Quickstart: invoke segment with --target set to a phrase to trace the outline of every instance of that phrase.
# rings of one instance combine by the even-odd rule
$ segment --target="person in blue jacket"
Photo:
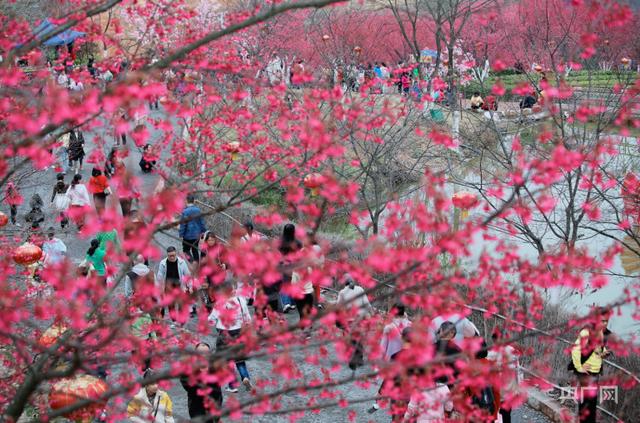
[[[181,221],[179,229],[179,235],[182,240],[182,245],[183,251],[190,262],[199,261],[199,248],[198,246],[201,235],[206,232],[206,228],[200,208],[194,205],[195,198],[192,193],[187,196],[187,204],[181,215]]]

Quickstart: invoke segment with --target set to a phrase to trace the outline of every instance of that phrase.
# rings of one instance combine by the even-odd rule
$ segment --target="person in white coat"
[[[129,403],[127,407],[127,413],[130,421],[136,423],[174,423],[174,420],[171,399],[167,392],[160,390],[157,383],[150,383],[140,389],[140,390]],[[147,378],[153,374],[150,368],[145,372],[144,377]]]
[[[218,335],[216,342],[216,351],[222,351],[234,342],[240,336],[242,328],[250,323],[252,319],[248,307],[246,299],[235,291],[232,283],[227,282],[222,287],[221,298],[226,300],[214,304],[208,319],[216,328]],[[241,380],[248,391],[252,388],[250,377],[245,360],[242,356],[234,357],[234,361]],[[226,390],[233,393],[238,391],[235,383],[231,382]]]
[[[166,294],[175,289],[179,289],[185,292],[190,292],[192,289],[190,278],[190,271],[187,262],[178,256],[175,246],[171,246],[166,249],[167,254],[166,258],[160,261],[156,275],[156,287],[161,294]],[[181,309],[177,303],[175,306],[176,310]],[[164,308],[162,312],[164,316]]]
[[[55,232],[53,227],[49,227],[47,234],[48,238],[43,244],[42,248],[44,255],[44,266],[54,265],[63,261],[65,257],[67,252],[67,248],[63,241],[55,237]]]
[[[69,199],[69,204],[70,204],[68,212],[69,215],[74,221],[80,231],[84,224],[84,219],[85,211],[84,209],[91,206],[91,201],[88,190],[84,184],[80,183],[82,176],[81,174],[75,174],[69,187],[66,193]]]
[[[450,413],[453,409],[453,404],[450,391],[446,384],[437,382],[434,387],[428,388],[422,391],[417,391],[412,394],[406,413],[404,417],[404,422],[428,423],[445,422],[446,416],[445,412]]]

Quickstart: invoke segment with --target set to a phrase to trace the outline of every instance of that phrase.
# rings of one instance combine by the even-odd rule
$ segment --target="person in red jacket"
[[[88,188],[89,191],[93,196],[95,207],[98,214],[102,214],[105,208],[106,204],[106,198],[110,193],[110,189],[107,178],[100,169],[94,168],[92,171],[92,175],[89,181]]]

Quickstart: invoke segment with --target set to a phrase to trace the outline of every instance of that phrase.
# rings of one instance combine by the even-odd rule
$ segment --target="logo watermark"
[[[602,386],[569,387],[561,387],[560,391],[559,400],[577,400],[581,403],[586,398],[593,398],[596,394],[598,397],[598,403],[602,404],[604,402],[611,402],[618,403],[618,385],[604,385]]]

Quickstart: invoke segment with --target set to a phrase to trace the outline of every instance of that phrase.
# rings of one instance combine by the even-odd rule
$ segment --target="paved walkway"
[[[315,413],[308,413],[297,421],[304,422],[327,422],[338,423],[347,422],[350,412],[356,412],[355,422],[387,422],[391,420],[383,409],[373,414],[366,413],[378,388],[379,381],[374,381],[367,388],[360,383],[350,382],[331,391],[337,395],[336,399],[327,399],[323,401],[333,402],[342,397],[350,402],[347,407],[334,406]],[[287,382],[299,384],[304,381],[324,378],[324,370],[328,371],[333,379],[348,379],[353,374],[344,363],[338,362],[333,347],[328,345],[328,357],[320,361],[319,365],[306,362],[305,358],[318,353],[317,348],[305,351],[292,352],[292,356],[300,366],[302,377]],[[41,227],[46,228],[51,225],[59,229],[59,224],[55,224],[55,214],[49,202],[55,175],[53,169],[35,173],[22,184],[21,190],[27,204],[32,194],[36,192],[40,194],[47,206],[47,220]],[[260,389],[259,392],[271,392],[286,385],[285,381],[273,376],[269,357],[248,361],[248,368],[254,381],[269,382],[268,386]],[[78,262],[83,259],[89,244],[89,240],[78,238],[74,225],[69,230],[58,232],[58,236],[68,245],[68,258]],[[168,390],[174,404],[174,414],[179,419],[188,419],[185,393],[177,381],[172,381]],[[157,181],[155,176],[141,173],[137,164],[141,154],[133,149],[127,165],[141,180],[143,192],[148,193],[152,191]],[[547,418],[532,410],[524,407],[514,411],[514,423],[534,422],[547,422]],[[294,392],[282,396],[278,403],[282,409],[293,407],[303,407],[309,400],[308,396]],[[256,423],[289,422],[288,415],[252,417],[246,415],[241,421]],[[241,401],[250,399],[252,395],[242,389],[236,394],[224,393],[226,403],[232,396]],[[178,246],[177,242],[166,236],[158,236],[155,242],[164,247],[171,244]],[[19,210],[19,221],[23,226],[20,230],[26,231],[23,215],[29,210],[25,204]],[[88,181],[92,166],[87,164],[82,172],[84,181]],[[92,135],[86,134],[88,156],[90,152]],[[295,323],[297,316],[295,312],[286,316],[290,323]],[[195,319],[186,326],[187,329],[195,329]],[[372,370],[366,367],[358,370],[358,374]],[[215,344],[213,335],[206,338],[211,344]],[[276,350],[281,352],[284,346],[277,345]],[[152,133],[152,137],[157,137],[158,133]],[[154,268],[158,263],[151,263]]]

